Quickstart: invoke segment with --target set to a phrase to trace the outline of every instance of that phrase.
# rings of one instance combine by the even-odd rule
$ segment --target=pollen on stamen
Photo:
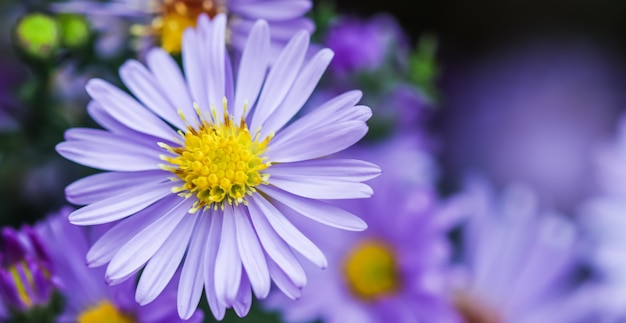
[[[218,115],[215,107],[211,105],[211,111],[208,117],[215,120],[209,121],[204,117],[198,105],[193,104],[200,121],[199,127],[190,126],[183,113],[178,111],[187,127],[186,131],[178,130],[183,142],[180,147],[173,147],[165,143],[157,144],[163,149],[176,156],[163,155],[159,156],[169,165],[160,165],[161,169],[169,171],[176,175],[173,179],[182,183],[171,191],[186,198],[190,198],[195,196],[196,200],[190,210],[191,214],[204,208],[223,209],[225,203],[232,205],[247,204],[245,197],[254,194],[258,185],[267,184],[270,176],[265,171],[271,164],[264,155],[273,134],[262,139],[258,132],[251,134],[243,116],[239,122],[233,122],[227,108],[227,99],[222,99],[224,111],[223,118],[217,121]]]

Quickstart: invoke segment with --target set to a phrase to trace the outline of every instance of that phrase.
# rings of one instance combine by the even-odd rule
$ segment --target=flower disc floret
[[[203,207],[224,208],[223,203],[233,204],[246,204],[245,195],[256,192],[255,186],[268,183],[269,175],[264,172],[271,164],[264,155],[272,135],[261,141],[257,132],[254,137],[250,132],[246,123],[242,118],[239,123],[233,122],[226,111],[224,121],[219,123],[211,123],[202,119],[201,125],[197,128],[189,125],[185,133],[180,133],[184,141],[181,146],[173,148],[161,143],[160,145],[177,156],[173,157],[166,156],[162,158],[172,165],[163,167],[176,175],[175,180],[181,180],[183,184],[174,188],[175,192],[186,198],[194,196],[198,199],[192,209],[192,213]]]

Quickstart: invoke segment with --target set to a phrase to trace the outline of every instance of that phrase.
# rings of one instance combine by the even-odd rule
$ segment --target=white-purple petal
[[[165,139],[170,140],[177,137],[176,132],[168,125],[143,106],[129,95],[116,87],[105,81],[100,79],[91,79],[86,86],[86,90],[93,99],[104,107],[110,115],[125,126],[138,132]]]
[[[253,117],[249,128],[254,131],[261,127],[266,120],[276,109],[283,100],[291,87],[299,71],[305,56],[309,43],[310,36],[305,30],[295,35],[290,41],[276,60],[276,62],[270,70],[266,79],[256,107],[253,113]]]
[[[281,203],[302,215],[318,222],[334,227],[351,231],[361,231],[366,229],[367,225],[363,220],[351,213],[340,208],[331,205],[324,202],[300,197],[270,186],[263,186],[262,191],[271,197],[277,202]]]
[[[297,251],[316,265],[321,268],[327,268],[327,262],[326,258],[320,249],[294,226],[287,218],[266,199],[259,194],[257,194],[250,197],[248,201],[250,209],[255,209],[257,214],[262,214],[274,231],[292,248]],[[260,221],[265,220],[261,216]]]
[[[206,242],[206,238],[209,234],[210,222],[207,212],[203,212],[200,218],[196,224],[181,273],[178,289],[177,300],[179,316],[185,320],[190,318],[195,311],[202,294],[203,285],[203,273],[206,269],[205,267],[204,254],[203,250]]]
[[[314,129],[302,129],[292,136],[282,136],[281,132],[269,145],[267,154],[272,162],[294,162],[327,156],[345,149],[354,144],[364,137],[368,130],[367,125],[361,121],[349,121],[345,122],[337,123]],[[293,127],[293,123],[290,127],[289,128]]]
[[[166,181],[169,173],[159,170],[151,170],[153,171],[133,172],[131,176],[125,172],[106,172],[93,175],[80,179],[67,186],[65,190],[67,200],[71,203],[78,205],[84,205],[92,203],[118,195],[127,194],[138,187],[148,185],[152,186],[159,183]]]
[[[224,216],[216,211],[214,212],[208,210],[204,212],[211,218],[204,221],[210,221],[210,227],[204,248],[203,274],[205,294],[210,308],[214,316],[217,320],[221,320],[225,314],[225,305],[219,302],[216,294],[214,277],[215,271],[215,262],[221,237],[221,232],[223,217]]]
[[[354,181],[364,181],[372,179],[380,175],[381,171],[377,165],[364,161],[353,159],[320,159],[310,160],[292,163],[280,163],[273,165],[265,171],[271,175],[270,179],[276,176],[296,176],[323,177],[331,177],[339,179]]]
[[[233,109],[234,113],[234,119],[239,120],[244,114],[244,105],[247,104],[246,115],[256,102],[258,96],[264,81],[269,62],[269,56],[270,40],[269,27],[265,21],[260,20],[256,22],[248,38],[243,52],[238,71],[234,105]]]
[[[237,245],[237,234],[232,206],[227,205],[224,211],[220,243],[215,261],[215,290],[219,301],[229,306],[234,304],[241,280],[242,269],[242,265]]]
[[[172,232],[162,245],[147,263],[138,282],[135,296],[135,300],[141,305],[145,305],[151,302],[158,297],[165,288],[172,278],[180,264],[185,253],[198,217],[193,214],[187,214]]]
[[[296,286],[303,287],[306,283],[306,276],[302,267],[290,248],[289,247],[274,230],[268,222],[265,215],[257,207],[249,207],[250,217],[256,232],[263,247],[269,256],[285,273]]]
[[[171,209],[138,233],[121,248],[115,255],[108,265],[106,272],[107,280],[112,281],[119,280],[138,270],[155,254],[176,227],[188,213],[193,203],[193,200],[185,199]]]
[[[301,108],[308,99],[315,88],[321,77],[328,66],[334,55],[330,49],[323,49],[314,56],[302,69],[299,73],[287,95],[283,101],[273,114],[269,117],[262,127],[262,139],[266,135],[277,131],[285,125]]]
[[[268,268],[264,253],[257,236],[251,224],[249,217],[243,208],[238,207],[234,209],[233,218],[234,216],[237,232],[237,242],[241,260],[251,284],[257,298],[263,299],[268,295],[271,286],[271,282]]]
[[[70,222],[77,225],[91,225],[107,223],[119,220],[140,211],[163,198],[172,194],[171,191],[174,184],[171,182],[156,184],[148,190],[142,188],[134,190],[128,193],[111,197],[88,205],[71,213],[69,217]]]
[[[141,102],[150,110],[179,129],[186,129],[185,124],[178,114],[176,107],[163,95],[163,90],[155,77],[147,68],[137,61],[129,60],[120,68],[120,76],[124,83]]]
[[[110,261],[118,250],[133,237],[170,209],[180,202],[179,197],[174,195],[163,199],[123,220],[119,222],[114,226],[103,234],[93,245],[88,252],[86,257],[89,267],[95,267],[103,265]]]

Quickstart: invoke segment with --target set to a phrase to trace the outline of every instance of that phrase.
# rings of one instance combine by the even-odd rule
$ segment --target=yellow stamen
[[[395,256],[392,249],[383,242],[375,240],[365,240],[358,244],[348,255],[344,263],[344,275],[350,290],[358,297],[367,301],[378,299],[383,296],[394,293],[400,287],[399,276]]]
[[[87,309],[78,316],[77,323],[134,323],[135,321],[132,317],[119,311],[110,301],[102,301],[96,305]]]
[[[202,208],[224,209],[224,202],[231,204],[246,204],[245,196],[256,191],[255,187],[262,184],[267,184],[270,175],[264,172],[271,164],[264,155],[272,135],[260,140],[257,133],[253,138],[243,118],[240,122],[234,122],[227,112],[227,102],[224,100],[224,119],[218,123],[207,122],[203,117],[199,109],[195,109],[202,124],[198,128],[188,125],[186,133],[181,133],[184,144],[179,147],[172,147],[160,142],[159,146],[176,157],[164,156],[163,159],[171,165],[162,165],[161,168],[175,173],[177,181],[182,181],[182,185],[173,188],[173,192],[187,198],[195,196],[197,200],[190,212],[194,212]],[[212,120],[217,119],[216,111],[212,108]]]

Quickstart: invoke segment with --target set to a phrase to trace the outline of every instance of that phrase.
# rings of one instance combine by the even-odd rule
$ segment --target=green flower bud
[[[63,46],[74,49],[82,47],[88,42],[90,35],[90,27],[88,22],[84,16],[76,14],[61,14],[56,17],[61,30],[61,42]]]
[[[51,17],[42,13],[31,13],[20,18],[15,27],[14,38],[19,48],[28,56],[39,59],[47,59],[53,56],[59,46],[60,38],[59,28],[55,20]]]

